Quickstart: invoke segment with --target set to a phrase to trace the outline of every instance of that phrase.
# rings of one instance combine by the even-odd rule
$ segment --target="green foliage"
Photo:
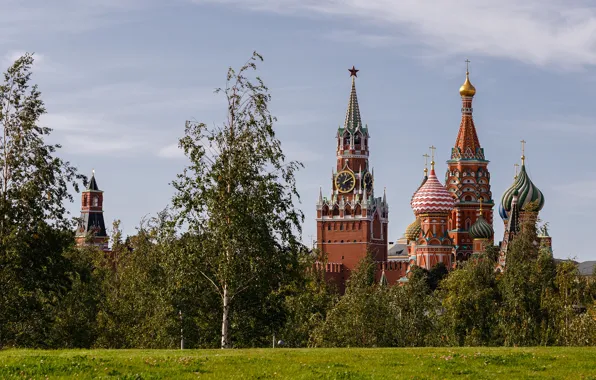
[[[84,180],[84,176],[77,174],[76,169],[55,155],[59,145],[47,145],[44,140],[52,130],[39,125],[39,118],[46,112],[38,87],[30,85],[33,56],[27,53],[14,62],[4,75],[4,80],[0,87],[0,340],[0,346],[51,346],[51,325],[55,317],[56,306],[70,287],[72,264],[63,254],[73,245],[72,224],[65,209],[64,202],[73,199],[68,190],[69,184],[78,191],[78,180]]]
[[[489,345],[497,343],[498,335],[496,330],[499,305],[499,292],[497,286],[497,281],[494,269],[494,261],[490,260],[487,254],[479,257],[475,257],[464,263],[462,267],[452,272],[441,284],[441,297],[444,310],[442,321],[444,325],[447,344],[462,346],[474,346]]]
[[[178,348],[183,336],[185,348],[265,347],[276,337],[290,347],[467,346],[498,345],[521,346],[552,345],[585,346],[596,344],[596,281],[579,275],[576,264],[568,260],[556,264],[550,249],[539,244],[535,222],[528,217],[509,248],[504,274],[493,271],[500,251],[494,246],[450,272],[442,263],[429,270],[412,266],[406,283],[388,287],[378,281],[377,265],[368,254],[355,271],[341,273],[349,278],[345,295],[341,296],[326,279],[318,252],[308,253],[298,240],[303,215],[293,206],[297,198],[295,175],[301,164],[287,162],[273,128],[275,120],[268,111],[270,96],[262,81],[249,75],[261,58],[257,53],[238,71],[228,70],[228,86],[222,91],[228,101],[227,120],[220,128],[189,122],[180,144],[191,162],[175,182],[174,213],[168,209],[141,223],[135,235],[123,238],[118,222],[114,222],[111,253],[92,247],[77,248],[64,202],[73,199],[67,189],[87,180],[55,154],[59,146],[44,143],[51,130],[37,124],[45,109],[37,87],[30,86],[32,55],[26,54],[7,69],[0,90],[0,348],[16,346],[43,348]],[[402,365],[400,372],[435,360],[424,352],[442,352],[441,367],[452,372],[428,374],[476,377],[497,373],[470,370],[480,356],[484,370],[534,361],[529,351],[473,350],[417,351],[416,365]],[[94,378],[101,372],[84,357],[71,357],[68,365],[46,355],[47,364],[26,367],[10,360],[0,370],[0,377],[82,374],[92,368]],[[306,354],[312,377],[361,377],[360,367],[337,359],[328,364],[324,355]],[[171,357],[142,359],[169,377],[201,373],[218,360],[175,357],[182,370],[169,372]],[[275,374],[295,375],[305,368],[292,365],[285,359]],[[270,376],[260,365],[246,363],[253,377]],[[115,362],[105,375],[119,377],[130,375]],[[538,210],[536,202],[527,206],[524,215]],[[377,359],[374,369],[385,368]],[[107,371],[109,358],[100,364]],[[392,359],[386,363],[394,371]]]
[[[218,91],[224,94],[228,103],[227,120],[222,127],[210,127],[202,123],[187,123],[186,132],[179,144],[190,160],[190,164],[173,184],[177,192],[173,200],[178,224],[188,226],[190,233],[201,235],[201,241],[193,251],[199,261],[198,271],[213,287],[221,299],[222,319],[221,348],[231,347],[230,323],[237,305],[243,303],[255,308],[258,304],[275,309],[281,304],[273,295],[278,288],[292,279],[297,270],[301,248],[297,234],[301,230],[302,213],[294,208],[294,199],[298,198],[295,182],[295,172],[301,165],[296,162],[287,162],[273,128],[275,120],[268,110],[270,98],[267,88],[259,77],[249,78],[249,73],[262,58],[256,53],[238,72],[229,68],[226,88]],[[269,313],[270,320],[257,316],[249,322],[244,314],[236,320],[240,325],[267,321],[272,330],[280,326],[279,319]]]
[[[424,272],[417,271],[423,275],[412,275],[406,286],[395,286],[388,288],[373,281],[375,264],[369,256],[361,261],[357,270],[351,273],[346,293],[328,312],[326,320],[313,332],[313,345],[321,347],[367,347],[390,346],[421,346],[438,344],[436,314],[439,305],[430,289]]]

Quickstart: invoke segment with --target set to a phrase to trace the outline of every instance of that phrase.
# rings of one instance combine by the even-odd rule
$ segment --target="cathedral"
[[[495,204],[491,190],[491,176],[484,150],[480,143],[474,122],[472,105],[476,90],[470,81],[468,68],[464,82],[459,91],[462,101],[460,126],[448,160],[444,183],[436,176],[435,146],[430,146],[430,170],[425,166],[423,179],[409,201],[415,218],[395,245],[390,245],[388,235],[389,207],[385,188],[381,192],[375,182],[374,169],[369,161],[370,141],[369,126],[362,123],[356,88],[357,69],[353,66],[350,70],[351,87],[345,121],[336,131],[336,164],[330,178],[330,195],[326,198],[321,187],[316,208],[317,246],[320,257],[318,264],[323,269],[328,280],[336,283],[342,292],[351,273],[368,254],[376,262],[376,281],[390,285],[407,282],[410,270],[414,266],[430,269],[442,262],[449,270],[495,243],[493,213]],[[498,244],[499,258],[496,270],[505,270],[508,247],[527,221],[535,223],[544,204],[544,196],[528,175],[525,164],[525,140],[522,144],[521,167],[512,184],[501,197],[499,214],[503,221],[505,230],[503,238]],[[87,187],[82,193],[81,210],[76,236],[78,246],[93,245],[109,253],[108,237],[103,216],[103,191],[99,190],[94,171]],[[538,237],[540,245],[552,251],[552,243],[545,224]]]
[[[489,162],[480,143],[474,122],[472,102],[476,93],[467,68],[465,80],[459,91],[462,103],[460,127],[449,159],[443,185],[435,173],[435,146],[430,146],[431,154],[430,171],[424,168],[424,178],[409,201],[415,217],[397,243],[390,247],[388,237],[389,208],[385,189],[382,196],[377,197],[373,170],[369,161],[370,139],[368,125],[362,123],[355,84],[358,70],[353,67],[349,70],[351,79],[351,90],[344,124],[338,128],[336,135],[336,166],[331,176],[331,194],[325,198],[321,189],[316,207],[317,235],[317,246],[327,279],[336,283],[342,291],[351,272],[366,255],[370,254],[377,266],[376,280],[385,284],[407,283],[409,270],[415,265],[429,270],[441,262],[449,269],[475,254],[484,252],[486,247],[495,243],[493,224],[493,209],[495,204],[491,190],[491,177],[488,167]],[[497,270],[505,269],[507,248],[519,231],[524,220],[536,221],[544,202],[543,194],[531,181],[525,169],[524,142],[522,140],[522,161],[520,173],[515,176],[514,182],[502,197],[499,212],[505,227],[505,234],[499,245],[500,256]],[[551,248],[551,239],[545,226],[539,236],[540,244]]]

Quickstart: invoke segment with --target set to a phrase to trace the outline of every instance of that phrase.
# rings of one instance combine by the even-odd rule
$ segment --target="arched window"
[[[468,230],[469,230],[469,229],[471,226],[471,222],[470,218],[467,218],[465,222],[465,229]]]
[[[92,206],[94,207],[98,207],[99,205],[99,198],[98,196],[94,196],[92,202]]]
[[[356,147],[356,149],[361,149],[361,135],[360,133],[356,133],[354,137],[354,143]]]
[[[343,140],[344,150],[345,148],[345,147],[350,145],[350,135],[346,132],[347,133],[344,133]]]

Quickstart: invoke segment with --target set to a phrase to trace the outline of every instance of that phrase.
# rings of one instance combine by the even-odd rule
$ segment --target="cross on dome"
[[[525,146],[526,142],[525,140],[521,140],[522,150],[522,154],[521,158],[522,162],[522,167],[525,163]]]
[[[425,159],[425,167],[424,171],[425,175],[427,174],[428,170],[428,158],[430,157],[426,152],[423,156]]]
[[[433,145],[432,144],[429,148],[431,151],[431,170],[434,170],[435,161],[434,160],[436,147]]]

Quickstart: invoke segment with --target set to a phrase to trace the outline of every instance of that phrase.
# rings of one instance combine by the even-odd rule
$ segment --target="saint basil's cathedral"
[[[414,214],[414,220],[407,228],[402,238],[389,248],[388,237],[389,207],[384,189],[382,196],[375,196],[374,171],[369,163],[370,137],[368,126],[362,123],[355,85],[358,69],[349,69],[352,82],[347,112],[343,126],[338,128],[336,136],[336,167],[331,176],[331,197],[324,197],[321,189],[316,207],[317,213],[317,247],[321,255],[327,279],[336,282],[342,290],[350,273],[368,253],[377,264],[376,278],[380,283],[393,284],[408,281],[408,274],[414,265],[429,269],[440,263],[451,269],[474,254],[484,252],[486,246],[494,244],[493,215],[494,201],[491,189],[491,177],[484,151],[480,144],[473,118],[472,104],[476,91],[469,78],[469,70],[459,91],[462,99],[461,120],[458,133],[447,164],[444,184],[437,178],[435,167],[434,146],[430,146],[431,154],[430,172],[425,168],[422,182],[411,198],[410,204]],[[524,142],[522,140],[522,161],[520,173],[515,176],[514,182],[502,196],[499,213],[505,225],[504,237],[499,245],[500,255],[497,270],[504,270],[506,260],[507,248],[527,219],[536,222],[539,212],[545,204],[543,195],[530,179],[525,169]],[[551,239],[544,226],[539,237],[540,243],[551,250]]]
[[[462,101],[460,128],[447,165],[444,184],[437,178],[435,167],[434,146],[430,146],[431,152],[430,172],[425,167],[423,180],[411,198],[410,204],[414,214],[414,220],[407,228],[402,238],[389,248],[388,237],[389,207],[384,189],[382,196],[377,196],[373,170],[369,162],[370,136],[368,126],[362,123],[355,84],[358,70],[353,67],[350,71],[351,89],[344,125],[338,128],[336,136],[336,166],[331,176],[331,197],[324,197],[321,189],[316,207],[317,247],[323,259],[318,265],[324,265],[326,278],[337,283],[343,292],[348,276],[369,253],[377,265],[376,278],[379,282],[390,285],[408,281],[408,272],[415,265],[429,270],[441,262],[451,270],[460,261],[468,259],[472,254],[484,252],[485,247],[494,244],[493,215],[494,202],[490,185],[491,178],[484,152],[480,144],[474,123],[472,103],[476,90],[470,81],[467,69],[465,81],[459,90]],[[500,254],[497,270],[505,269],[508,246],[527,220],[535,223],[544,204],[544,196],[527,175],[523,150],[526,141],[522,141],[522,158],[520,172],[515,177],[514,182],[502,196],[499,213],[504,223],[505,233],[499,245]],[[94,245],[109,253],[108,240],[103,213],[103,192],[99,189],[94,173],[82,194],[81,211],[76,235],[77,245]],[[545,226],[539,235],[540,244],[551,249],[551,239]]]

